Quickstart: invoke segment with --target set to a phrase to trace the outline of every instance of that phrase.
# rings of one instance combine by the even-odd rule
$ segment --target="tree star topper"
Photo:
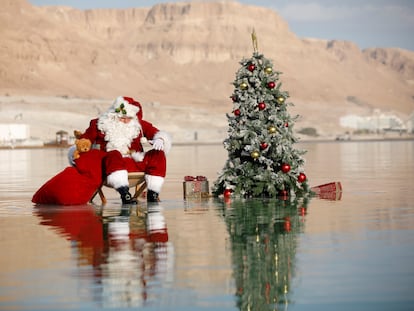
[[[258,43],[256,34],[254,28],[251,35],[252,39],[253,49],[256,54],[258,51]]]

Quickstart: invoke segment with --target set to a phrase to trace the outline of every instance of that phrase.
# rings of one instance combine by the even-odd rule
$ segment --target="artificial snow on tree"
[[[233,103],[233,114],[227,114],[228,124],[228,135],[223,144],[228,153],[228,158],[223,169],[214,184],[212,191],[215,196],[254,197],[269,197],[294,195],[301,196],[306,196],[311,193],[303,167],[304,163],[303,155],[307,151],[296,149],[294,145],[298,140],[293,131],[294,124],[299,116],[292,117],[288,112],[287,107],[294,104],[286,102],[289,96],[288,92],[282,90],[279,80],[280,72],[274,70],[272,62],[257,51],[257,42],[253,33],[254,53],[250,59],[244,59],[240,62],[241,66],[233,83],[234,90],[231,96]]]

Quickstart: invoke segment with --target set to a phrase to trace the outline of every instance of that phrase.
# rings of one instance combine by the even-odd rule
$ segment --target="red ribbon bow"
[[[205,181],[208,179],[204,176],[195,176],[197,177],[191,176],[185,176],[184,179],[184,181]]]

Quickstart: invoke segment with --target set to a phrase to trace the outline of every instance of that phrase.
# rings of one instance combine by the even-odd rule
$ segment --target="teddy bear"
[[[83,133],[82,132],[78,130],[74,130],[73,134],[74,132],[74,137],[77,139],[81,138],[81,137]]]
[[[73,154],[73,160],[75,160],[79,158],[81,153],[88,152],[91,148],[91,142],[89,139],[83,138],[79,138],[81,139],[76,139],[75,142],[76,148]]]

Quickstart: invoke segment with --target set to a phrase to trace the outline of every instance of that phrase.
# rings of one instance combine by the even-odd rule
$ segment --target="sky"
[[[329,40],[345,40],[354,42],[361,49],[373,47],[396,47],[414,51],[414,0],[279,0],[236,0],[241,3],[266,7],[275,10],[289,25],[290,30],[300,37],[311,38],[317,38]],[[34,5],[63,5],[81,9],[110,8],[150,7],[156,4],[166,2],[193,2],[183,0],[179,1],[171,0],[160,1],[154,0],[27,0]]]

